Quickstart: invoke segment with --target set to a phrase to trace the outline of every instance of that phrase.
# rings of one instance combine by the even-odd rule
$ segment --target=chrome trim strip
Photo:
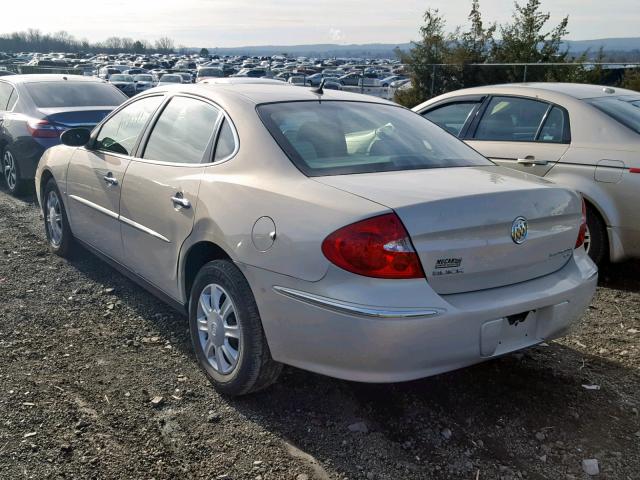
[[[375,318],[427,318],[440,315],[442,311],[437,309],[425,308],[406,308],[384,307],[378,307],[356,304],[333,299],[279,286],[272,286],[275,292],[288,297],[319,307],[335,311],[339,313]]]
[[[108,216],[117,220],[119,216],[117,213],[78,196],[70,194],[69,197],[84,205],[94,209]]]
[[[171,243],[171,241],[167,238],[161,234],[147,227],[125,217],[120,214],[120,220],[124,223],[132,227],[150,235],[163,241],[167,243]]]

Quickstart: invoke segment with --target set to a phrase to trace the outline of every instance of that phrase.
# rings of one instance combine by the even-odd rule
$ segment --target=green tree
[[[500,26],[500,40],[494,39],[492,43],[491,60],[496,63],[563,63],[567,61],[568,51],[562,49],[562,38],[568,34],[568,15],[556,26],[547,31],[547,24],[550,18],[550,13],[540,11],[541,0],[527,0],[525,6],[515,2],[515,9],[512,22]],[[571,68],[558,67],[530,66],[527,70],[526,81],[548,81],[552,80],[561,81],[572,74]],[[502,70],[497,81],[522,81],[524,76],[523,67],[518,66]]]
[[[207,48],[202,48],[199,53],[199,56],[203,58],[208,58],[209,56],[209,52]]]

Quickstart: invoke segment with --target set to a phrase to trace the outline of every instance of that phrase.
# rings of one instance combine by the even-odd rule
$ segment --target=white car
[[[623,89],[581,84],[551,83],[530,83],[480,87],[455,91],[432,99],[413,109],[462,140],[495,163],[545,178],[580,192],[586,200],[588,229],[585,247],[595,262],[599,264],[607,260],[614,262],[629,258],[640,258],[640,126],[640,93]]]

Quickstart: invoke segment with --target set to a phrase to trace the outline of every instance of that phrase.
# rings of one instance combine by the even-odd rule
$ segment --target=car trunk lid
[[[97,106],[95,107],[76,107],[54,108],[40,108],[39,110],[47,121],[61,129],[82,128],[92,129],[106,117],[115,107],[106,107]]]
[[[493,288],[525,281],[551,273],[561,268],[572,255],[581,221],[581,199],[574,192],[533,176],[492,166],[433,169],[321,177],[316,177],[317,181],[354,194],[393,209],[405,225],[420,259],[428,281],[434,290],[442,295]],[[517,243],[512,236],[512,229],[521,226],[516,219],[525,219],[528,228],[526,237],[522,243]]]

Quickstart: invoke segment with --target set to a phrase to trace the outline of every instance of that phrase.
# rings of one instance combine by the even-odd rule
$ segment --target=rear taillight
[[[575,247],[576,249],[582,247],[584,243],[587,228],[586,215],[586,205],[583,197],[582,202],[582,216],[581,223],[578,236]]]
[[[418,256],[413,248],[408,234],[398,217],[394,212],[361,221],[344,227],[330,234],[322,243],[322,250],[324,254],[332,263],[350,272],[369,277],[396,279],[425,278]]]
[[[32,119],[27,122],[27,128],[31,136],[37,138],[56,138],[60,136],[62,132],[60,129],[46,120]]]
[[[640,173],[640,168],[630,168],[629,171],[631,173]]]

